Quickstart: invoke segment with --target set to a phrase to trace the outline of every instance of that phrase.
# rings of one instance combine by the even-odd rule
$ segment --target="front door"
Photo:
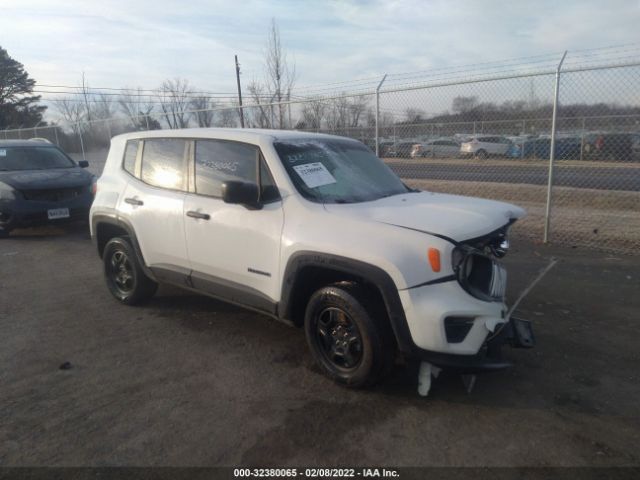
[[[229,300],[273,312],[278,299],[280,287],[278,277],[283,216],[282,204],[269,172],[257,146],[244,143],[219,140],[195,140],[194,192],[187,194],[184,203],[185,230],[188,255],[191,265],[193,286]],[[241,205],[225,203],[222,199],[222,183],[233,180],[261,184],[262,209],[250,209]]]

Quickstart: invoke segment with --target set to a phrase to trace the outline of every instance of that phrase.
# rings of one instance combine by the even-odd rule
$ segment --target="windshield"
[[[29,146],[11,147],[4,147],[0,146],[0,171],[33,170],[71,168],[76,164],[61,151],[54,147]]]
[[[369,201],[398,194],[407,193],[409,190],[391,170],[364,145],[357,141],[336,139],[306,139],[304,140],[274,142],[274,146],[288,174],[298,191],[306,198],[312,201],[326,203],[349,203]]]

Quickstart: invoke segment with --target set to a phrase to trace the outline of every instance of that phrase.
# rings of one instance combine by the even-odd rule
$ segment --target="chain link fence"
[[[604,65],[578,55],[568,57],[557,75],[557,65],[531,63],[524,67],[449,72],[385,83],[378,79],[373,86],[345,93],[308,95],[283,102],[197,110],[166,110],[133,116],[116,116],[48,126],[0,131],[0,139],[45,138],[78,158],[88,159],[95,174],[101,172],[112,136],[127,132],[165,128],[211,127],[240,127],[241,113],[245,127],[291,129],[352,137],[369,145],[408,185],[426,190],[510,201],[526,208],[529,216],[516,224],[513,234],[542,242],[545,238],[554,243],[632,254],[640,251],[640,59],[622,58]],[[557,127],[553,130],[554,103]],[[558,79],[558,101],[554,93]]]

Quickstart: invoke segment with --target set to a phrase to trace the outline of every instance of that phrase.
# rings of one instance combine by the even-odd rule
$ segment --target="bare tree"
[[[354,127],[359,126],[361,118],[367,109],[368,105],[368,99],[364,96],[356,96],[351,99],[348,109],[349,122],[349,126]]]
[[[69,97],[59,98],[54,107],[64,120],[64,121],[70,125],[74,133],[77,134],[85,129],[84,121],[87,113],[85,106],[76,99]]]
[[[416,108],[407,108],[405,111],[405,115],[406,121],[410,123],[414,123],[422,121],[424,114],[425,113],[421,110]]]
[[[112,96],[103,94],[95,94],[90,96],[91,102],[87,118],[91,118],[89,125],[89,130],[94,141],[103,144],[108,143],[112,135],[112,124],[111,119],[114,117],[115,109]]]
[[[92,118],[91,117],[91,110],[89,106],[89,94],[90,96],[88,81],[86,81],[84,71],[82,73],[82,82],[81,89],[85,104],[86,112],[86,114],[88,122],[91,122]]]
[[[95,119],[102,120],[109,119],[113,117],[115,112],[115,107],[111,96],[103,94],[92,95],[92,105],[90,109],[92,120],[97,120]]]
[[[265,87],[254,80],[248,85],[248,91],[251,98],[256,107],[249,110],[245,109],[245,117],[249,117],[249,122],[252,126],[256,126],[260,128],[271,128],[272,124],[269,112],[262,102],[265,96]],[[247,115],[250,111],[253,115]]]
[[[263,127],[272,127],[285,128],[287,115],[287,107],[281,102],[286,102],[290,97],[290,93],[293,88],[296,77],[295,64],[290,65],[285,51],[281,44],[280,33],[276,21],[272,19],[268,35],[265,57],[265,82],[263,86],[254,81],[249,87],[250,96],[256,101],[255,93],[259,92],[262,101],[266,95],[272,105],[276,106],[260,107],[256,115],[257,123]],[[252,84],[254,92],[252,93]]]
[[[478,96],[458,96],[453,98],[451,110],[455,113],[459,113],[463,114],[472,111],[479,106]]]
[[[157,96],[160,102],[160,107],[163,113],[163,117],[170,129],[180,129],[188,126],[188,112],[191,98],[192,90],[187,80],[177,78],[172,80],[165,80],[158,90]]]
[[[212,109],[217,105],[212,101],[210,97],[204,96],[197,96],[199,97],[192,98],[190,102],[190,107],[193,111],[192,114],[199,127],[212,127],[215,113]]]
[[[123,90],[122,94],[118,96],[118,104],[122,113],[127,116],[132,126],[138,130],[142,130],[160,128],[159,124],[149,116],[155,107],[149,95],[144,94],[142,89],[138,87],[137,89],[129,89]]]
[[[225,108],[219,111],[218,119],[217,123],[222,127],[231,128],[237,126],[237,120],[239,117],[238,109],[236,105],[235,107]]]
[[[350,104],[348,98],[340,97],[342,98],[337,98],[330,101],[330,105],[327,111],[326,120],[328,129],[334,130],[342,129],[348,126],[349,122],[349,114]]]
[[[320,98],[316,98],[305,102],[302,111],[302,120],[305,128],[312,129],[320,129],[325,116],[325,113],[327,108],[326,101]]]

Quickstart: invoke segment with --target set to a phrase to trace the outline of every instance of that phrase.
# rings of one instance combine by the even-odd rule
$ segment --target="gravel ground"
[[[17,231],[8,239],[0,241],[0,346],[0,466],[146,466],[241,465],[260,466],[312,465],[478,466],[640,466],[640,384],[639,380],[640,258],[606,256],[586,250],[518,244],[507,258],[512,299],[554,255],[562,260],[522,305],[520,314],[533,320],[539,345],[533,351],[513,350],[507,354],[515,363],[513,369],[480,377],[474,391],[467,395],[458,376],[446,374],[435,382],[429,398],[416,395],[416,365],[398,366],[386,382],[370,390],[354,391],[339,387],[322,376],[310,360],[301,331],[208,298],[165,287],[145,308],[120,306],[108,294],[101,275],[101,265],[84,227]]]

